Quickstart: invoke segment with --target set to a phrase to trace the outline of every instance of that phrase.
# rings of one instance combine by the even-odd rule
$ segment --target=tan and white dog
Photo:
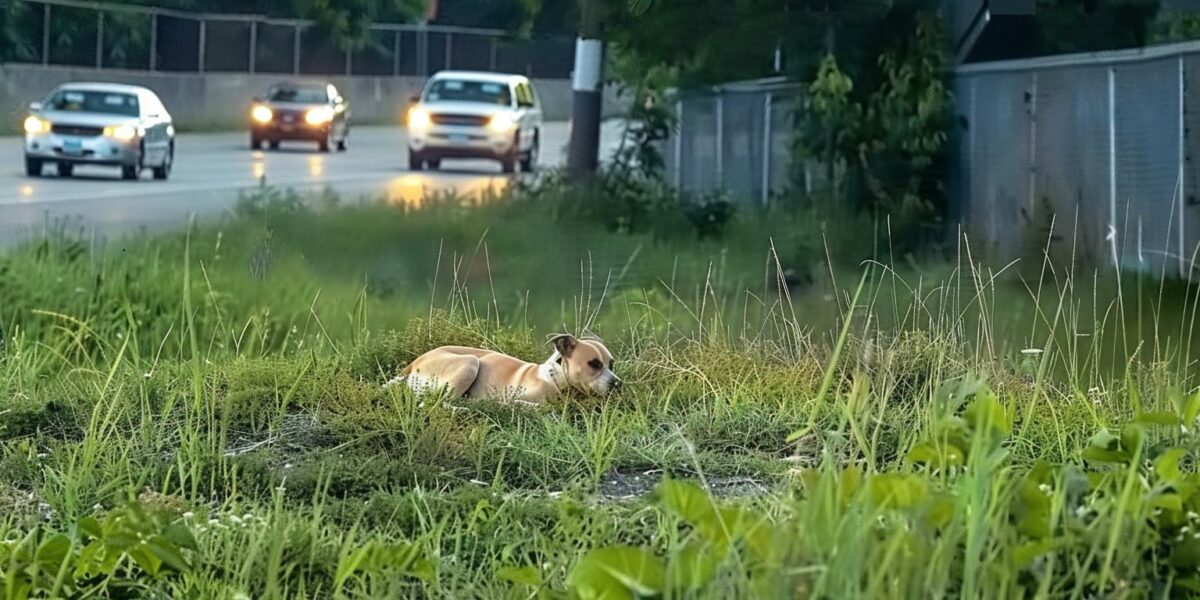
[[[387,386],[403,383],[417,393],[442,392],[458,397],[479,398],[495,398],[535,404],[570,390],[575,390],[586,395],[603,396],[615,391],[622,383],[612,370],[613,356],[599,339],[561,334],[551,339],[555,349],[547,361],[539,364],[529,362],[498,352],[468,347],[452,346],[439,347],[420,356],[405,368],[398,377],[388,382]]]

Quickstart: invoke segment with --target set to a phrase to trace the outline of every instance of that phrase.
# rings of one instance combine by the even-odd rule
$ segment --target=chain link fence
[[[681,92],[676,99],[677,127],[664,145],[664,156],[669,180],[680,189],[697,192],[722,190],[735,200],[767,203],[773,194],[781,193],[794,179],[792,152],[793,121],[803,89],[800,85],[779,78],[721,85],[707,90]],[[811,177],[804,177],[810,192],[813,184]]]
[[[203,72],[311,75],[426,76],[443,69],[486,70],[522,74],[536,78],[560,79],[569,77],[573,64],[573,40],[563,38],[512,40],[503,31],[420,25],[382,24],[372,25],[370,41],[360,50],[341,51],[327,33],[309,21],[271,18],[255,15],[208,14],[126,5],[100,4],[75,0],[8,0],[25,3],[17,29],[21,35],[16,52],[17,61],[37,64],[173,72]]]
[[[958,146],[952,192],[954,212],[975,244],[1000,261],[1039,254],[1044,250],[1059,258],[1081,259],[1091,264],[1115,264],[1125,269],[1192,277],[1200,244],[1199,172],[1193,157],[1200,144],[1200,84],[1200,44],[1188,43],[1138,50],[988,63],[960,67],[956,75]]]

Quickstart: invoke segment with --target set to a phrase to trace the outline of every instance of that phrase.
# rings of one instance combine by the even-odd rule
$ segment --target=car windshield
[[[511,105],[511,94],[509,88],[506,84],[493,82],[446,79],[433,81],[426,93],[425,102],[453,101],[462,102],[473,102],[506,106]]]
[[[286,102],[312,104],[322,104],[327,102],[327,91],[323,88],[295,88],[279,87],[272,89],[268,96],[268,100],[276,102]]]
[[[137,96],[133,94],[73,89],[69,90],[61,90],[53,94],[43,107],[48,110],[87,113],[99,113],[135,117],[139,116],[139,105]]]

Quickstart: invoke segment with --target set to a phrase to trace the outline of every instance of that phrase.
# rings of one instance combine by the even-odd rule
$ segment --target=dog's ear
[[[553,337],[550,341],[561,356],[569,358],[571,354],[577,346],[577,341],[575,337],[569,334],[560,334]]]

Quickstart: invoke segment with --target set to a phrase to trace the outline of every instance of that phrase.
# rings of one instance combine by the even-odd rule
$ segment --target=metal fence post
[[[445,35],[445,63],[444,68],[448,70],[452,68],[452,34],[448,32]]]
[[[429,74],[428,55],[428,37],[427,24],[422,22],[417,33],[417,41],[416,48],[417,54],[416,59],[418,75],[425,76]]]
[[[724,187],[724,150],[723,146],[724,136],[724,97],[723,90],[717,87],[716,106],[716,130],[715,134],[716,140],[716,170],[717,188]]]
[[[348,49],[345,53],[345,72],[346,76],[351,76],[353,63],[352,62],[352,51]]]
[[[256,71],[257,55],[258,27],[258,20],[252,20],[250,26],[250,35],[248,65],[248,73],[253,75]]]
[[[1181,53],[1178,58],[1178,135],[1179,139],[1178,148],[1178,196],[1177,200],[1179,213],[1178,238],[1179,274],[1182,279],[1187,277],[1185,254],[1186,239],[1185,234],[1185,217],[1186,177],[1185,172],[1186,152],[1185,135],[1186,131],[1185,120],[1185,88],[1186,82],[1184,57]]]
[[[198,48],[199,52],[198,57],[198,72],[203,73],[206,67],[206,20],[203,18],[199,20],[199,33]]]
[[[498,41],[496,35],[489,36],[490,42],[490,47],[489,68],[492,72],[497,70]]]
[[[1028,186],[1027,209],[1033,215],[1036,207],[1036,196],[1037,148],[1037,107],[1038,85],[1038,74],[1035,70],[1031,75],[1031,86],[1029,114],[1029,126],[1030,134],[1029,147]]]
[[[50,37],[51,11],[51,5],[46,3],[43,7],[43,20],[42,43],[42,61],[43,65],[49,65]]]
[[[99,10],[97,12],[97,25],[96,48],[96,66],[97,70],[103,69],[103,53],[104,45],[103,41],[104,35],[104,12]]]
[[[1107,73],[1108,93],[1109,164],[1110,176],[1110,195],[1109,200],[1110,218],[1108,238],[1111,243],[1113,264],[1117,267],[1121,266],[1118,252],[1117,211],[1117,171],[1116,148],[1116,132],[1115,91],[1116,87],[1115,74],[1115,68],[1110,66]]]
[[[300,72],[301,43],[302,26],[296,23],[294,31],[293,58],[293,74],[297,76]]]
[[[685,129],[684,126],[684,106],[683,99],[681,98],[676,100],[676,113],[677,124],[675,140],[675,156],[674,185],[677,189],[681,187],[682,177],[681,173],[682,161],[683,137]]]
[[[149,47],[149,71],[154,72],[157,68],[157,48],[158,26],[158,12],[151,14],[150,42]]]
[[[400,60],[401,38],[402,32],[398,29],[393,31],[394,35],[393,54],[393,76],[399,76],[400,72]]]
[[[772,145],[773,93],[767,92],[764,99],[764,121],[762,155],[763,162],[761,200],[764,207],[768,204],[770,189],[773,143]]]

